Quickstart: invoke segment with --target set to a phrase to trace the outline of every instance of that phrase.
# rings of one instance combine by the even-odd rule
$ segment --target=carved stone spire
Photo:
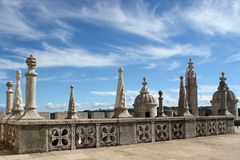
[[[197,78],[196,74],[193,69],[193,64],[192,59],[189,59],[188,66],[185,77],[185,81],[186,95],[186,99],[189,106],[189,109],[192,114],[196,116],[198,115],[198,106],[197,83]]]
[[[123,69],[121,66],[118,70],[118,84],[116,94],[115,105],[114,109],[114,113],[113,118],[128,118],[132,117],[129,113],[127,109],[126,101],[125,90],[123,78]]]
[[[183,116],[184,114],[185,108],[184,110],[185,104],[185,94],[183,82],[183,76],[180,76],[180,86],[179,93],[178,108],[178,116]]]
[[[64,119],[78,119],[76,108],[74,94],[74,87],[73,86],[69,87],[71,88],[70,95],[69,103],[68,110],[68,114],[66,118]]]
[[[16,86],[14,95],[13,104],[12,114],[10,118],[11,119],[19,119],[22,115],[24,110],[23,107],[22,97],[21,90],[21,70],[17,70],[16,75]]]
[[[179,94],[178,109],[178,116],[192,116],[190,112],[189,111],[188,105],[186,99],[184,86],[183,81],[183,76],[180,76],[180,87]]]
[[[37,74],[35,70],[36,64],[36,58],[32,55],[31,55],[27,58],[26,63],[28,67],[28,70],[26,74],[25,73],[26,79],[26,103],[24,109],[24,113],[22,117],[19,119],[24,120],[40,120],[45,119],[39,115],[37,111],[36,100],[36,80]]]
[[[6,92],[6,112],[4,117],[2,118],[5,119],[9,119],[11,115],[12,105],[13,101],[13,97],[11,96],[13,96],[13,92],[12,87],[13,87],[13,83],[12,81],[8,81],[6,84],[7,88],[8,88]]]
[[[159,99],[158,97],[159,101],[159,113],[158,117],[167,117],[164,112],[163,101],[163,97],[162,99],[163,92],[161,90],[157,93],[159,94]]]

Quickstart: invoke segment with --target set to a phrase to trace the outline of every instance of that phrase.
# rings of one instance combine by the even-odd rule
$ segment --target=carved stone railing
[[[23,121],[2,121],[0,129],[0,139],[6,148],[10,149],[17,153],[23,153],[44,152],[62,150],[69,150],[85,148],[113,146],[122,145],[142,143],[148,143],[160,141],[165,141],[175,139],[182,139],[195,137],[234,133],[234,117],[218,116],[210,116],[208,117],[196,117],[186,118],[182,117],[164,118],[144,118],[122,119],[103,119],[55,120],[45,120]]]

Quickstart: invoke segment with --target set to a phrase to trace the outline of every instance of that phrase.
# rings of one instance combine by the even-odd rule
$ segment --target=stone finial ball
[[[36,66],[36,58],[32,55],[31,55],[27,58],[26,63],[28,66],[28,67],[35,68]]]
[[[181,74],[180,79],[181,80],[183,80],[183,76]]]
[[[119,67],[118,72],[123,72],[123,68],[121,67]]]
[[[159,94],[159,98],[160,96],[161,98],[163,93],[160,89],[158,93]]]
[[[13,87],[13,82],[12,81],[8,81],[6,84],[7,87],[9,88]]]

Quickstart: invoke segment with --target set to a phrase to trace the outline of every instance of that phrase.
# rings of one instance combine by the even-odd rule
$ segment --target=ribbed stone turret
[[[145,77],[144,76],[142,84],[143,86],[141,90],[139,95],[136,97],[133,105],[134,107],[134,117],[156,117],[157,115],[157,104],[154,97],[150,94],[147,84],[147,81]]]
[[[238,110],[237,106],[238,100],[235,95],[229,88],[226,82],[224,82],[228,79],[225,76],[224,72],[222,72],[221,75],[220,79],[219,77],[220,83],[219,81],[218,91],[216,91],[213,95],[211,102],[212,106],[212,114],[215,115],[230,115],[230,112],[237,120],[238,114]]]
[[[113,118],[130,118],[132,117],[129,113],[127,109],[126,98],[125,94],[125,90],[123,78],[123,69],[121,66],[118,70],[118,84],[116,94],[115,105],[114,109],[114,113]]]
[[[23,108],[23,104],[21,90],[21,70],[17,70],[16,75],[16,85],[14,95],[13,103],[12,114],[10,118],[11,119],[19,119],[22,115],[24,110]]]
[[[40,120],[45,119],[39,115],[37,111],[36,100],[36,80],[37,74],[35,70],[36,64],[37,64],[36,59],[33,55],[31,55],[27,58],[26,63],[28,67],[28,70],[26,74],[25,73],[26,79],[26,99],[25,104],[26,102],[24,109],[24,113],[22,117],[19,119],[24,120]]]
[[[71,88],[70,95],[69,103],[68,110],[68,114],[66,118],[64,119],[78,119],[76,108],[74,94],[74,87],[73,86],[69,87]]]

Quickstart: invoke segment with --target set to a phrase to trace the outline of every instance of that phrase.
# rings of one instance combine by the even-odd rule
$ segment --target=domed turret
[[[143,86],[141,90],[139,95],[136,97],[133,105],[134,107],[134,111],[135,117],[153,117],[157,116],[157,104],[155,99],[150,93],[147,86],[146,78],[144,77],[142,82]]]
[[[222,104],[222,100],[223,98],[221,92],[223,90],[227,91],[226,92],[226,96],[227,106],[228,111],[233,114],[236,118],[238,117],[238,113],[237,106],[238,100],[233,91],[231,91],[226,83],[225,84],[226,77],[224,77],[224,73],[222,71],[219,84],[218,89],[213,95],[212,98],[211,102],[212,106],[212,114],[215,115],[221,115],[223,113],[224,109],[221,104]]]

